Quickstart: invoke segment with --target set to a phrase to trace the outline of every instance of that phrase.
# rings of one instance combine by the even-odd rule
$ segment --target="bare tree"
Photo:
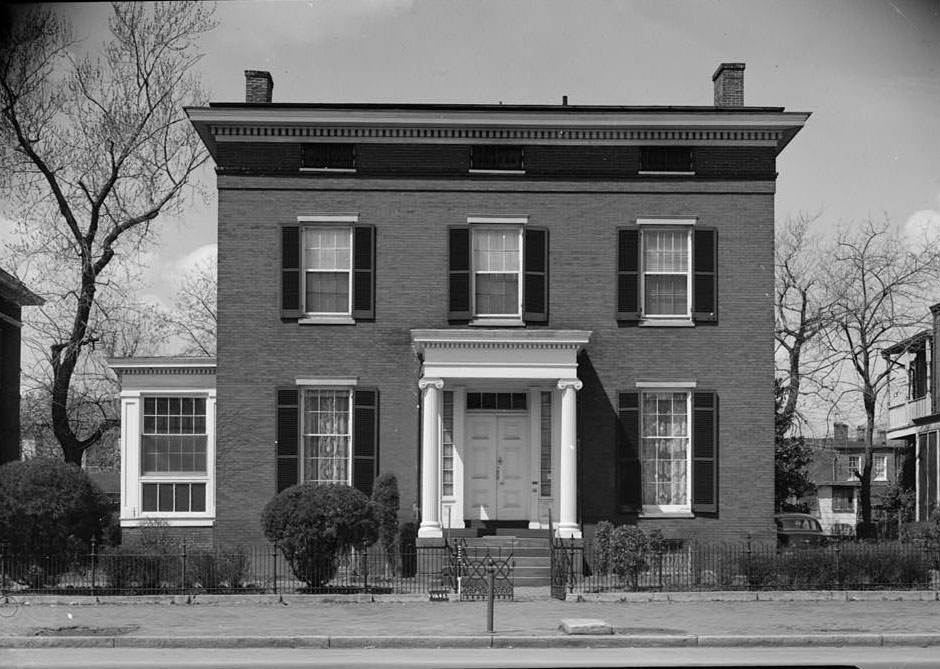
[[[925,323],[923,303],[935,297],[936,281],[940,273],[940,246],[928,239],[906,240],[892,228],[887,220],[880,222],[868,220],[856,229],[839,231],[826,285],[834,308],[836,324],[825,339],[831,353],[838,355],[850,372],[848,379],[843,379],[849,393],[860,394],[866,417],[864,436],[865,448],[860,470],[853,472],[860,481],[861,531],[863,536],[871,534],[871,492],[872,444],[877,408],[888,383],[892,363],[883,359],[880,351],[906,338]]]
[[[170,330],[183,342],[183,355],[214,356],[216,352],[217,297],[216,255],[213,255],[200,261],[184,275],[178,286],[174,308],[168,317]]]
[[[775,338],[778,386],[777,390],[776,433],[780,439],[790,433],[800,418],[799,401],[802,396],[817,394],[829,387],[829,378],[833,369],[833,355],[819,344],[821,335],[833,326],[833,304],[826,290],[825,259],[829,253],[810,229],[817,218],[803,214],[788,220],[775,234]]]
[[[108,316],[100,298],[110,284],[114,266],[130,265],[153,238],[151,226],[161,214],[175,213],[207,155],[183,113],[183,105],[204,103],[206,97],[193,70],[200,57],[196,41],[214,26],[211,4],[170,2],[115,4],[109,26],[112,35],[97,58],[80,52],[67,22],[48,6],[9,9],[0,54],[0,172],[14,209],[6,214],[17,223],[21,236],[15,250],[19,264],[30,266],[30,282],[48,297],[45,280],[53,276],[66,290],[55,295],[68,317],[58,323],[61,330],[47,345],[51,371],[51,425],[66,461],[75,463],[115,422],[106,416],[88,426],[74,423],[69,415],[70,399],[84,353],[104,336]]]

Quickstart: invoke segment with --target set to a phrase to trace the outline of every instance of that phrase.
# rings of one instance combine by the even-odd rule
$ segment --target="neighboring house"
[[[857,427],[853,438],[849,438],[848,424],[836,422],[833,426],[833,436],[821,439],[807,438],[806,442],[815,451],[811,472],[811,479],[815,484],[819,518],[825,532],[832,534],[852,535],[861,517],[859,494],[860,482],[855,472],[861,470],[865,451],[864,426]],[[885,429],[876,429],[873,436],[872,453],[871,495],[874,508],[887,486],[897,481],[902,467],[903,441],[887,440]],[[878,510],[873,508],[874,514],[878,516]]]
[[[0,268],[0,464],[20,459],[21,452],[20,441],[20,392],[22,307],[43,305],[44,300],[32,292],[14,277]]]
[[[169,375],[123,400],[125,493],[139,501],[152,485],[205,482],[205,511],[144,511],[147,502],[123,503],[125,526],[158,518],[208,542],[249,544],[263,539],[259,519],[265,504],[278,492],[301,481],[350,484],[369,494],[377,473],[397,475],[404,520],[420,512],[419,544],[438,545],[448,535],[547,529],[550,515],[558,536],[584,538],[601,519],[661,529],[669,539],[773,541],[773,316],[771,306],[776,158],[806,122],[809,114],[743,105],[743,64],[724,64],[714,73],[715,105],[674,107],[551,105],[273,103],[271,75],[248,70],[246,101],[186,110],[216,163],[218,186],[218,433],[200,442],[149,441],[155,461],[140,468],[136,450],[148,423],[176,435],[198,418],[181,407],[190,394],[170,384],[187,376]],[[214,398],[206,391],[206,431],[211,431]],[[174,447],[193,459],[177,463]]]
[[[888,438],[903,440],[914,448],[916,468],[915,479],[915,519],[925,521],[940,505],[940,431],[940,346],[940,302],[930,307],[933,326],[883,351],[883,356],[895,366],[897,373],[892,375],[889,391],[889,415]]]

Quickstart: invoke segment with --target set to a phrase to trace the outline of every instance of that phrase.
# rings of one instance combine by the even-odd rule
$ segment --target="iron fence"
[[[123,547],[66,554],[14,555],[0,551],[0,594],[9,593],[92,595],[127,594],[274,593],[308,593],[331,594],[373,593],[422,594],[441,584],[443,566],[449,560],[445,548],[421,548],[396,554],[393,561],[377,546],[342,553],[327,564],[320,563],[301,572],[307,580],[300,579],[285,557],[273,545],[259,545],[231,551],[200,550],[183,546],[168,549],[141,551]]]
[[[620,570],[600,569],[590,547],[583,548],[583,568],[580,574],[569,574],[568,592],[639,591],[770,590],[814,590],[923,589],[940,590],[940,544],[887,542],[875,543],[835,541],[824,547],[791,549],[780,549],[772,545],[691,543],[678,549],[652,551],[632,561],[622,561]]]

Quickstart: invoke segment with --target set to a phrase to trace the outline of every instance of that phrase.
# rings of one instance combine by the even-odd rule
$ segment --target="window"
[[[690,303],[691,283],[690,270],[691,262],[690,253],[691,231],[687,229],[642,229],[643,303],[642,312],[645,317],[654,318],[691,318]]]
[[[552,420],[552,392],[540,392],[540,399],[541,404],[540,421],[540,475],[539,480],[541,497],[551,497],[552,491],[551,473],[552,469],[552,432],[551,428]]]
[[[872,480],[877,481],[887,481],[887,455],[875,455],[873,458]]]
[[[690,447],[689,392],[643,392],[641,406],[641,435],[640,452],[643,511],[690,511],[691,480],[690,475]]]
[[[310,314],[339,315],[351,314],[350,308],[352,252],[352,227],[331,227],[309,226],[303,228],[304,303],[305,312]]]
[[[302,477],[304,481],[327,484],[334,483],[351,484],[351,398],[349,389],[304,389],[303,395],[302,462]]]
[[[524,152],[522,146],[484,145],[470,146],[470,172],[479,172],[518,173],[524,172]]]
[[[495,316],[508,317],[521,317],[522,267],[522,253],[521,244],[522,232],[520,228],[476,228],[472,228],[472,245],[474,314],[479,317]]]
[[[699,226],[696,218],[641,218],[636,220],[636,226],[617,230],[617,293],[616,320],[622,324],[657,326],[690,326],[694,324],[716,324],[718,320],[718,251],[716,230]]]
[[[204,513],[206,509],[206,493],[208,474],[208,448],[207,401],[205,397],[167,396],[143,397],[142,426],[140,446],[141,512]]]
[[[854,512],[855,489],[852,487],[833,487],[832,506],[833,512]]]
[[[441,480],[441,491],[442,497],[454,497],[454,391],[444,391],[442,405],[442,429],[441,452],[442,457],[441,468],[442,475]]]
[[[449,255],[448,320],[486,326],[518,326],[529,323],[548,323],[548,231],[543,228],[527,226],[527,216],[502,217],[468,216],[468,225],[448,228]]]
[[[477,392],[468,392],[466,395],[466,406],[467,410],[526,410],[527,406],[527,393],[499,393]]]
[[[302,157],[302,169],[324,171],[346,171],[351,172],[356,170],[356,145],[351,143],[308,143],[301,145]]]
[[[640,154],[640,173],[653,173],[694,174],[694,152],[692,148],[688,147],[656,146],[658,147],[641,147]]]
[[[857,480],[856,471],[861,471],[860,456],[854,455],[856,456],[848,456],[847,480]]]

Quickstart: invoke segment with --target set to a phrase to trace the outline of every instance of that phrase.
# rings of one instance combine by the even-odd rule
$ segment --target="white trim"
[[[359,219],[358,214],[314,214],[312,215],[297,215],[297,223],[357,223]]]
[[[346,456],[347,466],[347,476],[345,484],[351,486],[353,482],[354,446],[353,440],[354,402],[353,387],[328,384],[324,386],[301,386],[301,390],[345,390],[348,398],[347,425],[348,433],[344,435],[331,435],[348,437],[348,452]],[[305,392],[300,392],[298,406],[300,426],[298,452],[298,481],[302,483],[312,480],[305,477],[306,467],[306,447],[308,434],[304,431],[305,419]]]
[[[666,318],[662,318],[651,316],[646,318],[638,323],[638,327],[696,327],[695,322],[690,319],[682,318],[678,319]]]
[[[357,322],[350,315],[334,315],[324,314],[322,315],[312,314],[298,318],[298,325],[353,325]]]
[[[358,383],[358,377],[321,377],[301,378],[299,377],[295,379],[295,385],[299,386],[332,387],[355,387]]]
[[[467,217],[467,222],[469,225],[478,224],[501,224],[526,225],[529,219],[529,215],[509,216],[496,216],[472,215]]]
[[[480,223],[470,229],[470,282],[471,312],[478,325],[504,325],[499,321],[509,321],[504,324],[512,326],[521,325],[523,319],[524,265],[525,242],[524,233],[525,218],[522,222],[514,222],[513,227],[516,227],[518,242],[518,269],[514,272],[506,272],[482,271],[477,269],[474,264],[474,245],[476,233],[492,232],[505,233],[505,229],[501,230],[499,226],[494,227],[490,224],[493,219],[486,223],[482,223],[482,216]],[[515,313],[478,313],[476,288],[478,275],[483,274],[512,274],[516,274],[517,297]],[[499,219],[499,225],[510,222],[512,218]]]
[[[129,528],[144,527],[151,525],[154,520],[165,522],[167,526],[174,527],[212,527],[214,524],[214,517],[203,517],[193,518],[175,517],[165,513],[160,514],[154,512],[138,518],[120,518],[120,526]]]
[[[647,386],[637,386],[645,389],[640,392],[639,405],[640,433],[639,437],[641,450],[643,441],[645,437],[642,427],[644,421],[643,408],[643,394],[673,390],[684,393],[686,397],[687,434],[684,438],[687,446],[686,461],[687,466],[686,475],[686,504],[672,504],[666,505],[642,504],[640,517],[661,517],[684,518],[693,517],[692,509],[693,497],[693,474],[694,460],[693,456],[694,412],[694,407],[691,388],[683,383],[690,382],[663,382],[663,385]],[[639,464],[643,467],[642,457]]]
[[[690,226],[696,225],[698,218],[696,217],[666,217],[660,218],[654,217],[636,218],[636,225],[640,226],[647,225],[667,225]]]
[[[216,390],[214,387],[210,388],[195,388],[156,387],[152,388],[125,390],[120,390],[120,398],[139,398],[144,396],[163,397],[176,397],[205,396],[214,399],[216,398]]]
[[[490,316],[479,316],[470,321],[467,325],[475,327],[491,327],[495,326],[512,327],[512,326],[519,327],[524,326],[525,322],[522,318]]]
[[[685,390],[690,388],[694,388],[698,385],[696,381],[636,381],[636,387],[639,388],[664,389],[670,389]]]
[[[303,304],[302,316],[298,319],[299,324],[309,325],[313,324],[322,325],[334,324],[343,325],[356,323],[352,317],[353,309],[354,274],[354,243],[353,225],[358,221],[358,215],[312,215],[310,216],[298,216],[298,222],[302,224],[300,228],[300,293]],[[348,269],[312,269],[307,266],[305,233],[309,230],[331,230],[343,230],[349,237]],[[345,311],[327,312],[310,312],[306,303],[307,293],[307,278],[309,273],[318,274],[342,273],[347,273],[347,307]]]
[[[659,511],[654,508],[656,507],[643,507],[643,511],[637,516],[641,519],[691,519],[696,517],[691,511],[667,511],[669,510]]]

